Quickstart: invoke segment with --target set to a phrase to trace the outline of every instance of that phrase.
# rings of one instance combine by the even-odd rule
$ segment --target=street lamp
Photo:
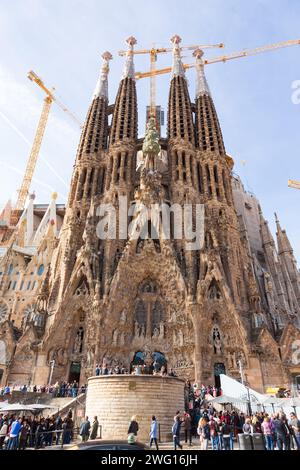
[[[248,403],[247,402],[248,408],[248,413],[250,417],[252,415],[251,402],[249,386],[247,384],[244,379],[244,375],[243,366],[241,359],[238,359],[237,363],[238,363],[241,380],[242,385],[246,387],[247,391]]]

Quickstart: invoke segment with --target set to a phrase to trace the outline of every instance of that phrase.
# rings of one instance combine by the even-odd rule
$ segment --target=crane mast
[[[19,191],[16,207],[17,210],[23,210],[25,205],[30,186],[32,180],[36,165],[42,142],[44,134],[50,111],[51,105],[53,101],[49,96],[45,97],[43,106],[37,129],[27,164],[21,187]]]
[[[28,74],[28,78],[39,86],[46,94],[40,118],[38,124],[32,147],[30,153],[24,175],[21,186],[18,192],[18,197],[15,208],[16,210],[15,214],[18,214],[18,211],[22,211],[24,208],[36,166],[42,143],[48,119],[52,103],[55,101],[60,108],[65,112],[81,127],[81,121],[60,102],[53,93],[54,89],[49,89],[35,72],[31,71]],[[16,216],[14,220],[15,220],[19,217]]]

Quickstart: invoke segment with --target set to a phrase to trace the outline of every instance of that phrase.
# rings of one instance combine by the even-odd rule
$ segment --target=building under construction
[[[84,384],[93,373],[96,363],[122,364],[129,370],[135,364],[155,358],[179,376],[201,383],[219,385],[219,377],[223,372],[239,379],[241,363],[247,384],[262,392],[271,387],[300,388],[300,365],[296,349],[300,336],[300,278],[290,242],[277,217],[277,244],[272,236],[257,199],[246,192],[240,179],[233,174],[234,161],[226,152],[221,128],[204,70],[202,51],[196,49],[196,97],[191,99],[181,57],[180,37],[173,36],[173,56],[167,118],[167,138],[161,138],[153,123],[154,115],[149,120],[144,139],[137,138],[138,100],[134,62],[134,38],[129,38],[124,68],[114,104],[108,101],[109,52],[103,55],[103,65],[81,135],[66,207],[57,205],[54,196],[48,208],[39,208],[31,198],[16,227],[10,227],[11,209],[8,204],[1,217],[0,236],[3,241],[0,251],[0,367],[2,384],[47,384],[50,376],[50,364],[54,364],[52,381],[78,381]],[[96,228],[100,220],[96,209],[102,204],[108,204],[117,209],[121,198],[126,196],[128,203],[149,204],[205,205],[204,243],[200,250],[189,251],[186,239],[176,239],[172,230],[170,240],[159,235],[155,238],[135,238],[129,233],[127,238],[98,239]],[[152,69],[147,75],[153,78],[158,71]]]

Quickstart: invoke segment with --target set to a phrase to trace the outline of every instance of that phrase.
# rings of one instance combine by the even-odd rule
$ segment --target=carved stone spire
[[[94,90],[93,98],[103,98],[108,101],[108,80],[109,66],[109,62],[113,57],[111,53],[107,51],[102,54],[103,62],[101,69],[100,76],[96,85],[95,92]]]
[[[185,77],[185,71],[182,63],[181,56],[181,50],[179,44],[180,44],[182,40],[180,36],[176,35],[171,38],[171,42],[173,45],[173,63],[172,67],[171,80],[175,77]]]
[[[204,54],[202,50],[200,49],[196,49],[193,54],[196,59],[196,70],[197,74],[196,79],[196,99],[205,94],[211,96],[210,90],[208,84],[205,74],[204,67],[203,54]]]
[[[132,36],[126,40],[126,41],[128,45],[128,50],[126,56],[125,64],[122,76],[122,79],[129,78],[135,80],[135,72],[133,55],[134,45],[137,44],[137,40]]]
[[[288,253],[293,254],[293,249],[290,242],[285,230],[282,229],[277,215],[275,212],[275,218],[277,230],[277,238],[278,248],[279,254],[287,252]]]

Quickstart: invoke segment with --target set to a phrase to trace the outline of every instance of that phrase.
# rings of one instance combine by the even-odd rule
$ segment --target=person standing
[[[98,434],[99,423],[96,415],[94,418],[94,420],[92,424],[92,429],[90,437],[91,441],[92,440],[96,439]]]
[[[291,431],[296,443],[297,449],[298,450],[300,450],[300,421],[297,417],[297,416],[294,412],[290,414],[290,419],[289,423]]]
[[[137,435],[139,428],[138,422],[137,421],[136,416],[132,416],[130,424],[128,430],[128,441],[131,445],[132,444],[137,441]]]
[[[274,419],[273,421],[275,438],[276,438],[277,449],[280,450],[287,450],[287,440],[286,427],[280,415],[281,414],[276,414]]]
[[[8,434],[8,422],[5,418],[2,422],[2,425],[0,429],[0,451],[3,447],[3,445]]]
[[[152,416],[152,419],[150,427],[150,448],[152,447],[152,443],[154,442],[156,447],[156,450],[159,450],[158,445],[158,423],[155,416]]]
[[[22,418],[18,418],[12,423],[9,435],[8,448],[8,450],[16,450],[18,446],[18,440],[19,434],[22,424]]]
[[[231,447],[231,426],[224,421],[223,421],[221,425],[220,431],[221,433],[221,441],[223,445],[219,447],[221,451],[223,447],[223,450],[232,450]]]
[[[210,435],[212,447],[212,450],[218,450],[219,448],[218,426],[218,425],[216,421],[213,416],[212,414],[210,417],[210,419],[208,424],[210,431]]]
[[[186,443],[189,442],[189,446],[192,446],[192,421],[191,417],[189,413],[185,412],[184,415],[183,422],[184,420],[185,434],[185,441]]]
[[[261,425],[261,427],[265,440],[266,449],[269,450],[274,450],[273,433],[273,429],[272,424],[269,417],[265,417],[263,422]]]
[[[100,374],[100,368],[98,364],[96,364],[95,373],[96,376],[99,376]]]
[[[58,414],[55,420],[55,430],[57,431],[56,434],[56,445],[59,445],[60,437],[62,433],[62,419],[60,415],[61,414]]]
[[[243,433],[246,434],[253,434],[253,427],[251,423],[251,418],[246,418],[245,423],[243,425]]]
[[[83,442],[85,442],[88,440],[90,432],[90,426],[91,428],[90,422],[88,418],[88,416],[87,415],[85,419],[82,423],[80,427],[80,435],[82,439]]]
[[[201,450],[208,450],[208,444],[210,437],[210,429],[208,424],[208,420],[204,415],[199,421],[198,427],[197,430],[198,436],[199,434]]]
[[[175,417],[175,421],[172,428],[173,441],[174,445],[174,450],[176,451],[178,446],[182,451],[183,447],[180,443],[180,433],[182,421],[181,420],[180,415],[177,414]]]
[[[30,431],[30,427],[26,420],[24,421],[21,428],[19,435],[20,435],[19,444],[19,450],[25,450],[25,449]]]

